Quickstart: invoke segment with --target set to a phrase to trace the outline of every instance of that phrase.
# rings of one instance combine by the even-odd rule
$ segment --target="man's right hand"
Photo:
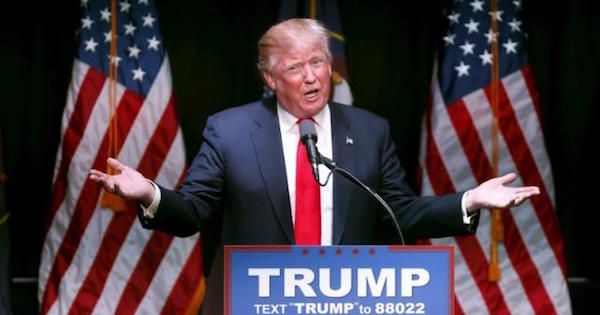
[[[89,178],[96,183],[100,185],[107,191],[126,199],[139,201],[145,207],[149,206],[153,199],[155,193],[153,184],[136,170],[120,163],[119,161],[113,158],[107,158],[107,164],[114,169],[116,173],[112,175],[93,169],[90,172]]]

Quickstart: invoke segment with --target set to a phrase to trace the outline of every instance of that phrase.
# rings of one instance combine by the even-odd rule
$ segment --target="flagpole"
[[[117,133],[116,97],[117,79],[117,69],[118,65],[117,58],[118,58],[117,51],[117,40],[116,27],[117,23],[116,19],[117,17],[116,0],[111,0],[111,34],[109,64],[109,112],[111,116],[109,118],[110,123],[109,132],[109,147],[108,156],[116,157],[117,153],[117,140],[118,142]]]
[[[497,0],[491,0],[491,40],[492,60],[491,83],[491,97],[492,119],[492,177],[498,177],[499,152],[498,125],[498,114],[499,100],[498,96],[499,82],[499,62],[497,33],[497,21],[496,17],[497,7]],[[498,243],[503,241],[503,226],[501,214],[499,209],[491,209],[492,220],[491,231],[491,242],[490,246],[491,256],[488,273],[489,281],[498,282],[501,278],[501,271],[498,264],[498,252],[497,254]]]
[[[107,157],[117,157],[119,149],[117,103],[117,77],[118,71],[117,36],[117,15],[116,0],[111,0],[110,22],[111,26],[110,31],[111,34],[109,58],[109,103],[108,101],[109,110],[108,147]],[[108,192],[104,192],[100,202],[102,207],[111,209],[115,211],[122,211],[126,210],[126,205],[124,200],[117,196]],[[115,170],[111,167],[107,165],[107,174],[115,174]]]

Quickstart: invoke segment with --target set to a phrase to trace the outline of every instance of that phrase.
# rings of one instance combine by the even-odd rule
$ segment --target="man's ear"
[[[264,80],[270,89],[274,91],[276,90],[276,85],[275,80],[271,73],[267,71],[263,71],[262,73]]]

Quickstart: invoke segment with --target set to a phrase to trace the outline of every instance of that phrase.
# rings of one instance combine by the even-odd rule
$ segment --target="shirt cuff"
[[[152,219],[156,213],[159,204],[161,199],[161,192],[157,184],[152,181],[148,181],[153,185],[154,189],[154,195],[153,199],[151,203],[147,208],[140,204],[140,206],[143,210],[142,213],[145,218]]]
[[[474,213],[470,215],[467,212],[465,204],[465,200],[467,196],[471,193],[471,190],[467,190],[463,195],[461,201],[462,219],[464,224],[469,225],[471,224],[471,218],[472,218],[477,214],[475,213]]]

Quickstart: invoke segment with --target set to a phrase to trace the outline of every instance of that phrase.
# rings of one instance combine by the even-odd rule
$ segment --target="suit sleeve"
[[[210,116],[203,134],[204,140],[198,153],[188,170],[187,176],[181,187],[177,191],[161,188],[161,199],[155,217],[151,219],[140,216],[140,220],[145,228],[160,230],[170,234],[183,237],[192,235],[203,229],[207,221],[222,209],[225,192],[224,177],[224,160],[221,150],[221,140],[219,136],[217,120]]]
[[[395,147],[390,136],[389,124],[386,122],[385,126],[380,165],[381,175],[380,174],[379,192],[383,199],[389,203],[404,234],[405,238],[412,240],[423,238],[433,238],[473,233],[477,225],[478,215],[472,219],[472,223],[468,225],[464,224],[462,219],[461,200],[463,193],[450,194],[441,196],[431,196],[417,197],[406,183],[406,174],[399,161]],[[387,225],[391,226],[390,217],[384,212],[382,222],[388,221]],[[390,228],[386,228],[386,240],[390,241],[391,234]],[[398,240],[394,235],[393,240]]]

